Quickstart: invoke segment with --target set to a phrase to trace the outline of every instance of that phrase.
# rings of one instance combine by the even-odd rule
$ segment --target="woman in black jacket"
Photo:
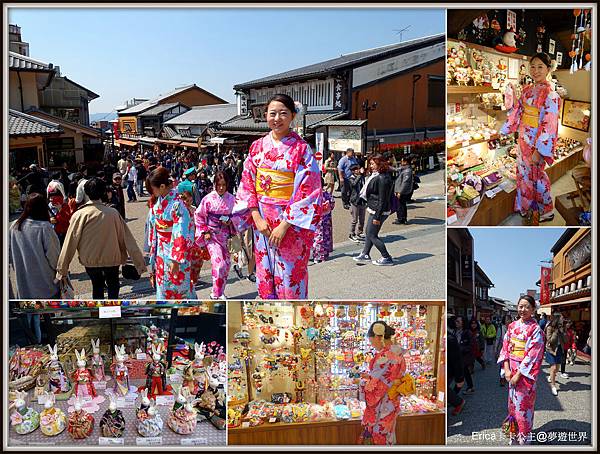
[[[369,215],[366,225],[366,239],[363,251],[357,256],[352,258],[358,262],[362,262],[371,261],[370,255],[370,251],[373,245],[379,250],[382,256],[379,260],[373,260],[372,263],[376,265],[386,266],[390,266],[394,264],[392,259],[387,250],[384,243],[378,236],[380,230],[387,217],[391,214],[390,201],[393,189],[394,181],[389,170],[389,164],[382,154],[376,153],[369,161],[371,173],[365,184],[361,193],[361,197],[367,201],[367,211]]]

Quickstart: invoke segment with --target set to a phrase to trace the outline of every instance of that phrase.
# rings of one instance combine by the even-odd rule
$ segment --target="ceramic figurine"
[[[167,422],[170,428],[175,432],[182,435],[188,435],[194,432],[197,424],[197,412],[194,407],[198,400],[192,396],[188,396],[184,405],[171,412]]]
[[[100,354],[100,338],[95,341],[92,338],[91,342],[93,351],[92,361],[91,365],[92,365],[91,369],[94,381],[106,381],[106,378],[104,368],[104,363],[102,358]]]
[[[13,408],[16,410],[10,414],[10,418],[11,424],[19,435],[24,435],[32,432],[40,426],[40,416],[38,412],[32,408],[26,406],[27,392],[23,391],[16,391],[16,398],[14,402],[9,405],[9,410]]]
[[[73,380],[75,384],[75,397],[88,397],[95,398],[97,394],[93,381],[93,374],[86,366],[86,359],[85,348],[80,351],[74,350],[77,358],[77,369],[73,374]]]
[[[50,360],[48,366],[48,390],[54,394],[62,394],[69,393],[72,388],[71,384],[63,366],[59,359],[57,349],[58,347],[55,343],[54,347],[47,345],[50,352]]]
[[[120,396],[124,396],[128,394],[130,390],[129,381],[129,375],[127,366],[125,364],[125,356],[126,354],[124,345],[119,346],[115,346],[115,362],[111,366],[112,375],[115,382],[113,389],[113,392]]]
[[[149,398],[148,397],[148,390],[149,389],[145,388],[140,391],[140,396],[141,398],[138,406],[136,412],[138,419],[140,419],[145,415],[147,415],[147,411],[150,407],[151,402]]]
[[[148,363],[146,367],[146,388],[150,397],[154,397],[157,395],[169,394],[166,389],[166,366],[162,359],[162,345],[158,344],[159,345],[151,345],[152,351],[152,362]]]
[[[94,420],[93,416],[85,411],[82,407],[82,403],[81,399],[78,395],[75,399],[74,407],[74,411],[69,413],[68,424],[67,430],[73,439],[84,439],[90,436],[94,427]]]
[[[200,414],[210,421],[217,429],[221,430],[225,429],[226,425],[225,394],[225,384],[227,381],[227,376],[226,371],[227,367],[225,362],[215,363],[208,374],[209,380],[209,385],[198,401],[198,406]]]
[[[195,343],[194,346],[195,353],[193,361],[186,366],[183,373],[183,386],[187,387],[192,395],[197,395],[202,392],[203,392],[207,384],[207,380],[204,366],[205,350],[205,344],[203,343],[199,344]]]
[[[56,399],[55,394],[46,392],[45,397],[46,395],[46,400],[44,404],[44,409],[40,414],[40,428],[43,434],[47,436],[54,436],[58,435],[64,431],[67,425],[67,419],[64,412],[61,409],[54,407]]]
[[[103,415],[100,421],[100,429],[103,437],[116,438],[120,438],[123,436],[125,428],[125,420],[121,410],[117,408],[116,399],[115,395],[109,395],[110,400],[109,407]]]
[[[151,399],[150,404],[147,412],[140,414],[142,415],[138,419],[137,429],[139,434],[144,437],[154,437],[160,435],[164,427],[164,423],[160,415],[157,410],[155,401]]]

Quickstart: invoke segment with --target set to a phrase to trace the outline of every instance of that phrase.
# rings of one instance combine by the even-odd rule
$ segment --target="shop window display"
[[[18,346],[14,341],[24,342],[23,336],[13,332],[9,360],[9,446],[39,445],[58,446],[87,445],[158,446],[225,445],[226,354],[225,347],[225,317],[223,304],[211,302],[103,301],[11,301],[11,315],[20,320],[22,315],[41,315],[44,319],[41,339],[49,345]]]
[[[588,128],[572,126],[589,124],[591,85],[588,68],[571,61],[589,54],[591,28],[584,26],[575,29],[574,40],[577,52],[565,49],[557,37],[573,29],[572,18],[583,17],[588,12],[580,10],[537,10],[470,12],[476,16],[471,24],[458,30],[468,12],[448,10],[447,81],[447,157],[448,225],[537,225],[540,221],[546,225],[590,225],[591,176],[590,165],[585,158],[584,149],[591,139]],[[520,120],[510,116],[522,103],[521,95],[531,92],[538,84],[531,78],[530,59],[538,52],[545,52],[551,59],[549,83],[552,96],[559,104],[555,110],[558,126],[544,128],[552,122],[538,110],[531,116]],[[536,188],[531,195],[524,185],[528,180],[541,181],[543,176],[525,172],[522,144],[518,127],[506,127],[513,122],[521,123],[531,117],[534,129],[544,135],[548,129],[549,151],[544,157],[543,171],[547,177],[546,190]],[[532,17],[551,17],[553,27],[533,25]],[[572,120],[565,115],[564,104],[578,106]]]
[[[444,443],[443,391],[443,371],[442,328],[443,302],[341,303],[228,302],[228,358],[229,368],[228,410],[229,444],[357,444],[361,433],[361,420],[365,407],[364,396],[361,388],[369,374],[369,364],[375,353],[366,335],[372,322],[383,320],[396,330],[392,341],[403,349],[407,373],[391,389],[393,399],[398,401],[401,409],[396,432],[398,444],[429,444]],[[426,423],[432,428],[441,423],[441,435],[434,429],[430,432],[405,434],[413,416],[432,418]]]

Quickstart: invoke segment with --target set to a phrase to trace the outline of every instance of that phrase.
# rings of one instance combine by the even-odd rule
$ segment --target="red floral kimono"
[[[404,376],[406,367],[403,351],[399,345],[391,345],[376,353],[369,365],[370,373],[369,379],[361,384],[361,396],[367,404],[362,418],[363,433],[360,440],[365,444],[392,445],[396,442],[395,428],[397,418],[400,412],[400,402],[398,397],[391,399],[388,393],[394,382]]]

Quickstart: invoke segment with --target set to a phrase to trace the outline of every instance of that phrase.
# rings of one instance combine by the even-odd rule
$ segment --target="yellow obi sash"
[[[526,341],[511,336],[510,341],[511,347],[510,355],[514,357],[514,358],[523,359],[525,355],[525,349]]]
[[[258,168],[257,170],[255,188],[258,195],[285,200],[289,200],[292,196],[295,176],[294,172],[274,170],[263,168]]]
[[[539,124],[539,110],[535,107],[524,104],[523,108],[524,108],[522,116],[522,122],[531,127],[537,128]]]
[[[173,221],[157,220],[156,219],[155,226],[158,237],[165,242],[170,242],[171,238],[173,226]]]

